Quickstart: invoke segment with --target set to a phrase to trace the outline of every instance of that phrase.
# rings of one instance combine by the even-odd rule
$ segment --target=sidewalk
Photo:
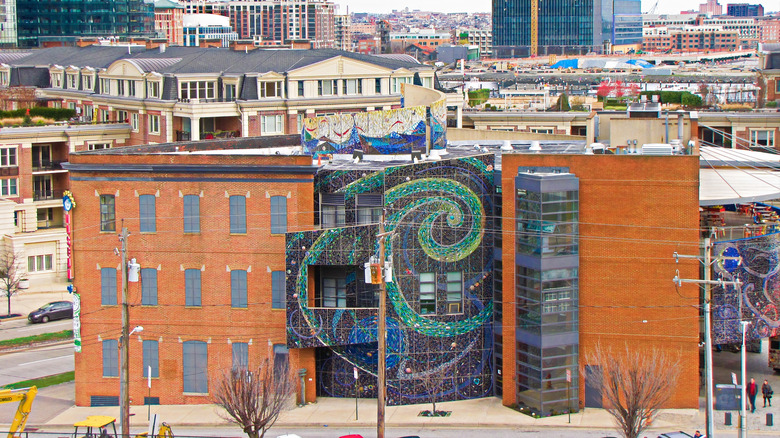
[[[451,411],[451,416],[438,418],[418,417],[419,412],[431,408],[430,404],[403,406],[387,406],[386,411],[386,425],[393,428],[486,429],[538,430],[544,428],[564,429],[568,428],[600,431],[609,436],[617,436],[612,418],[605,410],[590,408],[571,416],[571,424],[567,415],[536,419],[502,406],[498,398],[489,397],[484,399],[437,403],[437,410]],[[281,414],[274,429],[335,428],[373,428],[376,424],[376,399],[362,399],[358,401],[358,420],[355,420],[355,400],[321,397],[316,402],[303,407],[291,407]],[[73,423],[92,415],[119,416],[118,407],[73,407],[73,383],[40,389],[28,426],[45,431],[71,431]],[[241,435],[238,427],[224,419],[224,411],[213,405],[167,405],[151,407],[151,412],[158,414],[161,420],[170,424],[174,429],[197,428],[222,429]],[[704,412],[692,409],[662,410],[644,436],[653,437],[660,433],[681,430],[691,433],[704,429]],[[748,415],[750,435],[763,436],[778,436],[777,428],[758,425],[765,415],[758,412]],[[144,431],[147,427],[147,406],[132,406],[131,431]],[[716,426],[719,436],[735,436],[737,414],[732,412],[734,425],[723,426],[724,412],[716,411]],[[2,430],[8,424],[0,424]],[[2,405],[10,410],[11,405]],[[7,421],[3,415],[0,421]],[[6,417],[11,418],[11,410]]]
[[[437,403],[437,410],[451,411],[451,416],[433,418],[417,416],[421,411],[431,409],[431,404],[400,406],[387,406],[386,411],[386,425],[398,428],[432,427],[439,428],[526,428],[549,427],[562,428],[566,427],[613,430],[612,418],[603,409],[588,409],[580,413],[572,414],[570,424],[567,415],[535,419],[503,406],[497,397],[472,400]],[[358,420],[355,420],[355,399],[319,397],[317,403],[311,403],[304,407],[292,407],[281,414],[275,425],[276,428],[322,428],[373,427],[376,423],[377,412],[375,399],[359,399],[358,404]],[[221,417],[225,412],[213,405],[172,405],[168,406],[151,406],[151,412],[159,415],[161,419],[175,427],[236,427]],[[652,428],[665,431],[676,430],[694,430],[700,428],[699,414],[695,409],[682,410],[667,410],[660,414],[654,423]],[[45,426],[50,429],[70,426],[77,421],[83,420],[88,415],[104,415],[115,416],[119,413],[117,407],[71,407],[48,422]],[[147,406],[133,406],[132,411],[131,427],[135,428],[146,428]]]

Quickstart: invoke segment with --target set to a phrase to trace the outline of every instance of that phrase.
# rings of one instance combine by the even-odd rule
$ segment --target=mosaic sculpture
[[[419,106],[381,111],[374,111],[349,114],[341,114],[304,119],[301,134],[302,144],[308,153],[314,156],[337,153],[351,153],[356,149],[372,154],[407,154],[414,150],[425,151],[426,131],[426,119],[430,123],[431,143],[433,149],[443,149],[446,144],[446,104],[443,100],[434,103],[429,107]]]
[[[716,243],[714,247],[715,267],[715,277],[728,281],[739,280],[743,285],[738,289],[733,286],[714,286],[712,290],[713,298],[712,314],[713,328],[713,342],[717,344],[742,343],[740,320],[750,321],[746,334],[747,341],[780,335],[780,284],[778,252],[780,248],[780,232],[757,237]],[[723,257],[742,257],[741,262],[737,260],[723,260]]]
[[[369,173],[357,171],[326,171],[316,176],[315,189],[323,193],[343,193],[345,197],[346,224],[354,224],[356,219],[356,197],[363,193],[380,193],[384,195],[385,229],[393,232],[386,241],[386,254],[392,255],[392,281],[387,282],[387,354],[388,404],[426,403],[434,390],[438,401],[480,397],[492,394],[492,239],[485,232],[492,211],[493,175],[493,155],[486,155],[390,167]],[[318,393],[325,396],[354,397],[356,389],[360,397],[376,397],[378,285],[365,284],[362,266],[372,256],[378,256],[377,224],[287,234],[287,343],[290,348],[316,348]],[[345,272],[345,307],[324,307],[312,286],[335,269]],[[436,273],[436,313],[421,313],[419,279],[421,273]],[[462,306],[454,313],[448,307],[446,273],[462,273]],[[358,369],[358,383],[354,381],[353,366]]]

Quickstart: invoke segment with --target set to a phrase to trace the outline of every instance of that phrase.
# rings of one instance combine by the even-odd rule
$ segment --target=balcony
[[[33,193],[33,200],[38,201],[53,200],[62,198],[64,191],[62,190],[34,190]]]
[[[63,170],[61,164],[65,161],[57,160],[59,161],[51,160],[34,160],[32,164],[32,172],[50,171],[59,170]]]

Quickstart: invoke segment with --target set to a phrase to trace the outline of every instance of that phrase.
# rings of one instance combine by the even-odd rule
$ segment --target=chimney
[[[97,38],[91,37],[83,37],[77,39],[76,44],[77,47],[85,47],[93,45],[97,45],[99,42]]]
[[[254,41],[250,39],[241,39],[235,40],[230,42],[230,48],[234,51],[242,51],[246,52],[257,49],[258,47],[254,45]]]

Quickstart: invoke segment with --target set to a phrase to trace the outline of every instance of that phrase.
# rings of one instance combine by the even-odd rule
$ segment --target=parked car
[[[33,323],[41,322],[45,323],[51,320],[73,318],[73,303],[69,301],[57,301],[46,304],[40,308],[32,312],[28,316],[28,320]]]
[[[692,435],[689,434],[682,431],[677,431],[675,432],[670,432],[664,433],[658,436],[658,438],[692,438]]]

